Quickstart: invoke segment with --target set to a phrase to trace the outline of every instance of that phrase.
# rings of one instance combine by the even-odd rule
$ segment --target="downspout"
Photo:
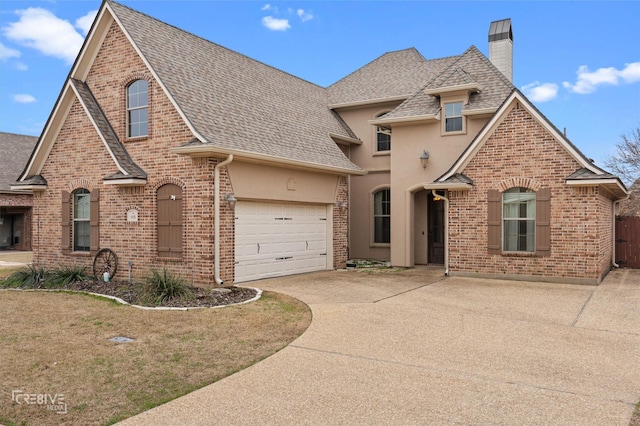
[[[615,228],[616,226],[616,205],[621,202],[630,199],[628,194],[625,198],[618,200],[614,201],[612,205],[612,266],[615,268],[619,268],[620,266],[615,260],[616,248]]]
[[[214,280],[217,285],[223,285],[224,283],[220,277],[220,240],[219,236],[220,232],[220,187],[219,183],[220,175],[220,168],[226,166],[233,161],[233,154],[230,154],[227,159],[217,164],[214,169],[214,244]]]
[[[444,253],[444,260],[445,276],[449,276],[449,269],[448,254],[449,248],[448,225],[448,219],[449,199],[445,195],[441,195],[437,193],[435,189],[432,190],[432,196],[442,198],[445,202],[445,206],[444,210],[445,214],[444,223],[444,244],[445,248]]]

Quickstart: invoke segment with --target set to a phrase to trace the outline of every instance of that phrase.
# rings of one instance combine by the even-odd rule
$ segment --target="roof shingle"
[[[327,93],[325,89],[216,44],[169,25],[115,2],[107,1],[127,32],[200,137],[202,143],[232,150],[250,152],[302,162],[357,171],[361,169],[349,161],[329,135],[333,134],[353,138],[353,133],[329,111]]]
[[[0,133],[0,192],[9,192],[12,184],[18,179],[34,148],[38,140],[38,137],[1,132]]]

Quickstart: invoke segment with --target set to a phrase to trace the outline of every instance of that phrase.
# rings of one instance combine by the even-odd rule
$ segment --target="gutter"
[[[432,189],[432,196],[442,198],[445,202],[445,206],[444,210],[445,214],[444,223],[444,245],[445,249],[444,254],[444,260],[445,276],[449,276],[449,267],[448,256],[449,246],[448,225],[448,221],[449,199],[445,195],[441,195],[437,193],[435,189]]]
[[[214,169],[214,245],[214,280],[217,285],[223,285],[224,283],[220,276],[220,216],[220,187],[219,183],[220,175],[220,168],[224,167],[233,161],[233,154],[230,154],[227,159],[217,164]]]

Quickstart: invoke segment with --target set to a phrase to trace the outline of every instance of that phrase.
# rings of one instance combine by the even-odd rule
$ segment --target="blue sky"
[[[612,153],[622,134],[628,134],[640,124],[640,2],[636,1],[546,1],[475,2],[399,1],[155,1],[121,0],[123,4],[321,86],[328,86],[388,51],[416,47],[427,59],[458,55],[473,44],[488,56],[487,37],[490,21],[511,17],[514,35],[514,82],[561,131],[565,128],[572,142],[599,165]],[[96,1],[4,1],[0,2],[0,131],[38,136],[45,124],[100,3]]]

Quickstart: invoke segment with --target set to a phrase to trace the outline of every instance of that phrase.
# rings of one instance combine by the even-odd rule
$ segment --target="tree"
[[[616,145],[616,152],[604,161],[604,163],[608,170],[617,175],[629,186],[640,178],[640,125],[628,135],[622,135],[621,140]]]

